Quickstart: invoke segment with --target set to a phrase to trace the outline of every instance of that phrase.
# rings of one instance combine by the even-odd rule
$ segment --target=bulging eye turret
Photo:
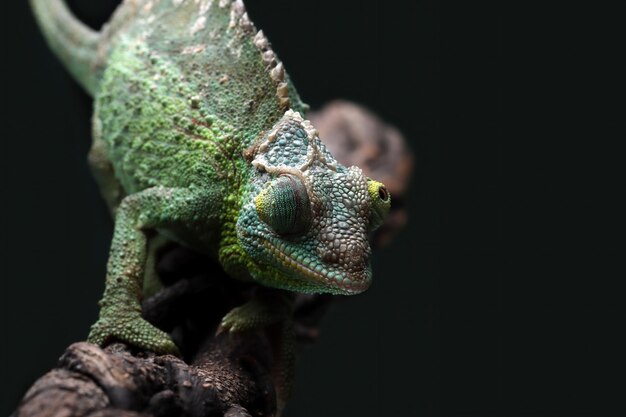
[[[310,227],[312,218],[311,207],[306,187],[300,179],[293,175],[285,174],[280,176],[271,182],[260,192],[255,201],[257,213],[260,219],[278,234],[282,235],[303,233]]]
[[[370,179],[368,179],[368,191],[370,196],[371,204],[369,220],[369,229],[374,230],[382,225],[390,209],[391,201],[390,194],[383,183]]]

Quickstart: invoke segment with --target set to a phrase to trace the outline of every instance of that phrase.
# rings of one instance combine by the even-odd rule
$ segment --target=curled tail
[[[99,75],[98,54],[98,48],[101,36],[100,32],[95,31],[80,22],[68,9],[62,0],[29,0],[36,19],[50,47],[74,77],[92,96],[97,88]]]

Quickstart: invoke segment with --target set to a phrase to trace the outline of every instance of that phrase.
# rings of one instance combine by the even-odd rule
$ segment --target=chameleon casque
[[[99,320],[92,327],[88,340],[101,345],[116,339],[159,353],[178,353],[169,335],[142,319],[140,304],[150,237],[155,233],[216,258],[231,277],[254,281],[266,287],[298,292],[357,294],[367,289],[371,281],[369,233],[382,223],[390,207],[390,196],[383,184],[365,176],[358,167],[344,167],[335,160],[320,140],[314,127],[302,117],[306,109],[262,31],[255,30],[240,0],[126,0],[98,33],[72,17],[62,0],[31,0],[32,9],[49,45],[81,85],[94,99],[93,142],[89,157],[91,169],[116,220]],[[263,299],[255,299],[230,311],[222,321],[222,328],[232,332],[266,324],[276,319]]]

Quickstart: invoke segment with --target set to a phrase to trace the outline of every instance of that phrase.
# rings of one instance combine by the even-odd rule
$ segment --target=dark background
[[[305,100],[315,108],[338,96],[362,103],[404,131],[418,160],[409,200],[410,224],[391,246],[375,253],[375,283],[368,292],[338,304],[324,321],[321,341],[300,356],[295,393],[286,416],[388,416],[447,415],[497,416],[626,415],[623,359],[625,250],[625,120],[623,11],[607,2],[505,2],[463,2],[459,5],[429,1],[320,1],[267,0],[247,2],[253,22],[267,34]],[[2,3],[2,186],[1,366],[0,415],[8,414],[31,383],[51,366],[69,343],[84,339],[97,314],[112,224],[85,163],[89,140],[90,102],[47,50],[24,1]],[[116,3],[110,0],[84,1],[70,1],[79,16],[94,26],[104,21]]]

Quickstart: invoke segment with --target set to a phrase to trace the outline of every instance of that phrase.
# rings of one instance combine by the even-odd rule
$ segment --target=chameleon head
[[[297,113],[288,111],[256,148],[253,161],[256,171],[237,223],[238,241],[248,254],[252,276],[265,285],[304,292],[325,292],[339,294],[356,294],[367,289],[371,281],[369,232],[381,224],[390,208],[390,196],[383,184],[368,178],[356,167],[347,168],[337,163],[321,142],[314,128]]]

